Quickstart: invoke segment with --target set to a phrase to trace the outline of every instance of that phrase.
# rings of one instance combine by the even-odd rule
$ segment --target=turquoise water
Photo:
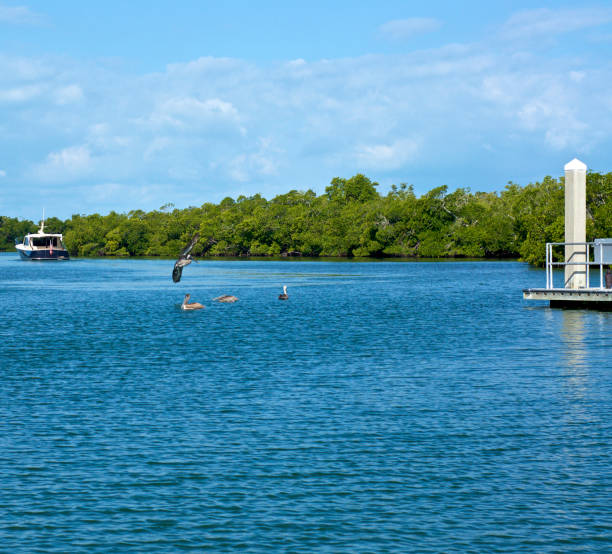
[[[171,283],[172,260],[78,260],[55,263],[21,262],[9,253],[0,257],[0,549],[7,552],[210,551],[296,552],[453,551],[602,551],[612,549],[612,313],[554,310],[522,300],[521,288],[544,286],[544,272],[516,262],[438,262],[206,261],[186,267],[180,284]],[[185,313],[178,308],[186,291],[207,309]],[[219,294],[235,294],[241,301],[230,306],[211,302]],[[276,300],[285,283],[290,300]]]

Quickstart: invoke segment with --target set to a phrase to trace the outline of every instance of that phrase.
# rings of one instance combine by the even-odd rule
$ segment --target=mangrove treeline
[[[438,187],[417,198],[411,185],[394,185],[386,195],[378,194],[377,184],[362,174],[347,179],[335,178],[322,195],[295,190],[268,200],[258,195],[224,199],[218,204],[206,203],[199,207],[175,209],[172,203],[150,212],[137,210],[126,213],[75,215],[65,221],[52,217],[46,220],[45,231],[64,233],[65,244],[73,256],[176,256],[195,232],[199,231],[201,239],[192,252],[196,255],[217,256],[278,256],[282,255],[364,257],[472,257],[485,258],[518,257],[536,265],[544,261],[545,242],[564,241],[564,180],[547,177],[540,182],[523,186],[511,183],[500,192],[471,192],[468,188],[449,192],[446,186]],[[590,172],[587,176],[587,240],[612,236],[612,173],[605,174]],[[38,228],[33,222],[0,216],[0,250],[14,249],[14,239]]]

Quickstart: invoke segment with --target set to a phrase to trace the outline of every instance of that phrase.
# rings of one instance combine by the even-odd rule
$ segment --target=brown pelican
[[[201,304],[196,302],[192,303],[189,303],[190,295],[191,294],[186,294],[181,306],[181,309],[186,310],[193,310],[202,309],[205,307]]]
[[[184,248],[174,266],[172,274],[172,278],[175,283],[180,281],[182,273],[183,267],[191,263],[192,259],[190,252],[201,236],[197,232],[193,237],[190,243]]]
[[[287,300],[289,297],[287,293],[287,286],[283,286],[283,293],[278,296],[278,299],[281,300]]]
[[[213,301],[217,301],[223,303],[233,303],[239,300],[238,299],[238,298],[234,296],[230,295],[221,295],[221,296],[214,298]]]

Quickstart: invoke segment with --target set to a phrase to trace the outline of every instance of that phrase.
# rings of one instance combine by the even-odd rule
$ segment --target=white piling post
[[[564,166],[565,174],[565,242],[574,243],[584,243],[586,239],[586,177],[587,165],[575,158]],[[565,265],[565,288],[576,289],[586,287],[586,265]],[[586,255],[586,245],[571,246],[565,245],[565,262],[582,263],[587,262]]]

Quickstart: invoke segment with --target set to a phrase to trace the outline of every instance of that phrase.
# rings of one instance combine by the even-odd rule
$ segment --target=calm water
[[[0,550],[74,552],[212,550],[365,552],[382,551],[603,551],[612,549],[612,313],[555,310],[522,300],[521,288],[544,285],[544,273],[515,262],[405,262],[207,261],[187,267],[179,284],[171,283],[172,260],[78,260],[62,263],[19,262],[14,254],[0,256]],[[184,313],[178,308],[186,291],[207,309]],[[235,305],[213,304],[210,299],[225,292],[241,298]],[[283,284],[288,285],[289,302],[276,300]]]

